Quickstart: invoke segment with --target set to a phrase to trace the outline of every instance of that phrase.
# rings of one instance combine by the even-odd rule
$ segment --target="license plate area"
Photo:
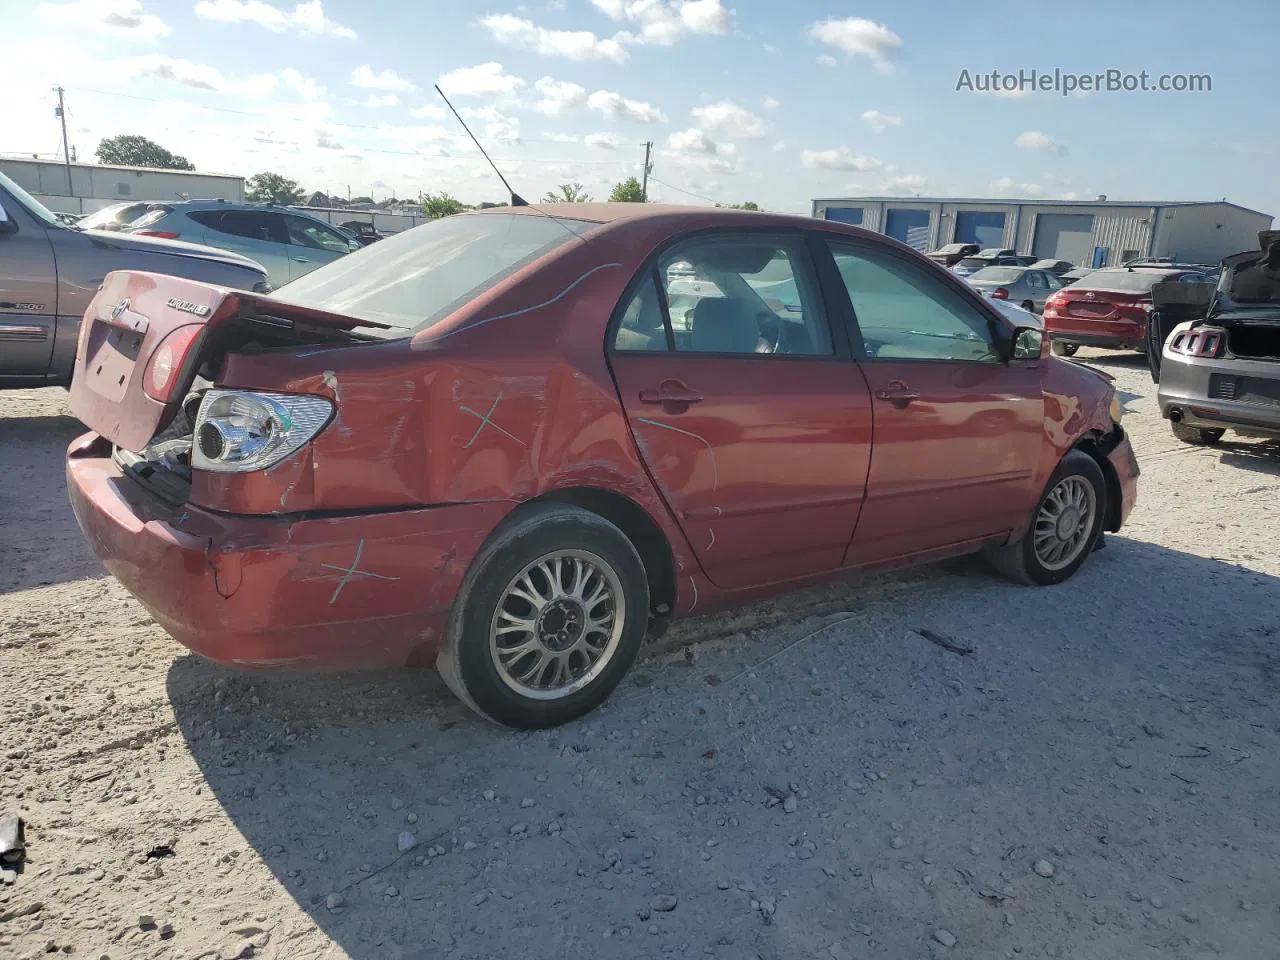
[[[144,334],[95,321],[87,343],[84,377],[95,393],[107,400],[117,402],[122,399],[127,391],[129,381],[141,351]]]

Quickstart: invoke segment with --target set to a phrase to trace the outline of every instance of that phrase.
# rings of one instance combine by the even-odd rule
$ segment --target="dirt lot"
[[[651,651],[601,712],[559,731],[524,736],[483,724],[455,702],[431,670],[355,676],[236,675],[187,656],[94,562],[66,505],[61,450],[78,431],[60,390],[0,394],[0,810],[16,808],[27,818],[30,861],[14,885],[0,887],[0,955],[132,958],[595,958],[1230,957],[1275,957],[1280,934],[1280,450],[1247,440],[1204,451],[1177,444],[1159,420],[1148,375],[1132,358],[1091,354],[1119,379],[1144,476],[1132,522],[1068,585],[1040,591],[1003,584],[970,562],[799,594],[734,615],[686,624]],[[920,628],[973,651],[962,656],[926,639]]]

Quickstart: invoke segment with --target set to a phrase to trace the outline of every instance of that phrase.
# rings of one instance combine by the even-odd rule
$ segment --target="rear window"
[[[976,272],[968,278],[971,282],[980,282],[987,281],[1001,283],[1008,283],[1013,282],[1020,278],[1025,271],[1018,267],[987,267]]]
[[[392,326],[390,331],[369,331],[389,338],[425,330],[528,264],[595,227],[596,223],[543,216],[488,213],[456,215],[432,221],[388,238],[317,269],[282,287],[273,297],[293,303]]]
[[[959,261],[958,266],[975,269],[982,269],[988,266],[989,260],[985,258],[973,257],[966,257]]]
[[[1087,275],[1078,280],[1072,285],[1073,289],[1089,289],[1133,293],[1149,293],[1155,284],[1170,279],[1174,279],[1174,275],[1166,273],[1127,271],[1098,271]]]
[[[967,245],[960,243],[952,243],[944,246],[935,252],[942,254],[953,254],[961,252],[965,247]]]

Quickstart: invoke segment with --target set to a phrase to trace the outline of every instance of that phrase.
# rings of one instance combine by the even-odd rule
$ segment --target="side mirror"
[[[18,227],[17,222],[10,217],[1,205],[0,207],[0,235],[14,234],[18,232]]]
[[[1012,341],[1011,359],[1015,361],[1028,361],[1040,359],[1044,354],[1044,348],[1047,343],[1043,331],[1034,327],[1019,327],[1014,330]]]

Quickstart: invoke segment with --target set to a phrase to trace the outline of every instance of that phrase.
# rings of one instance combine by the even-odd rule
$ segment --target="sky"
[[[1280,7],[1270,0],[1234,0],[1227,18],[1197,2],[1129,3],[1083,0],[1067,8],[992,2],[979,5],[921,0],[541,0],[531,3],[482,0],[0,0],[6,95],[0,109],[0,154],[61,156],[54,85],[66,88],[70,143],[87,162],[103,138],[125,133],[146,135],[205,171],[245,175],[271,170],[297,180],[306,191],[383,197],[448,192],[468,203],[505,200],[504,191],[432,87],[440,83],[519,194],[532,201],[563,182],[580,182],[595,199],[606,198],[612,184],[642,172],[646,141],[653,144],[650,199],[687,203],[754,201],[769,210],[808,214],[812,197],[900,195],[1175,201],[1221,198],[1280,215],[1280,126],[1268,117]],[[979,90],[991,71],[1090,74],[1110,69],[1122,74],[1208,75],[1212,89],[1191,92]]]

